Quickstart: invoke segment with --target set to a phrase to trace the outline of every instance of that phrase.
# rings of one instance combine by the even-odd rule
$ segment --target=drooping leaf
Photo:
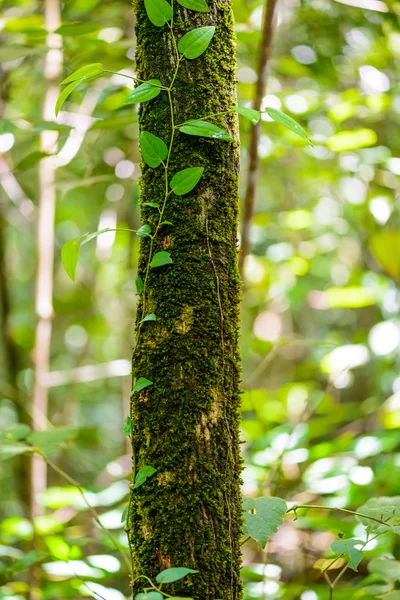
[[[205,169],[201,167],[191,167],[180,171],[173,176],[170,182],[170,186],[176,195],[182,195],[186,194],[192,190],[196,186],[202,175]]]
[[[144,237],[149,236],[151,232],[151,228],[150,225],[146,224],[144,224],[137,230],[136,235],[141,238]]]
[[[61,443],[69,441],[76,437],[79,430],[77,427],[60,427],[43,431],[36,431],[31,433],[27,438],[28,442],[34,446],[36,446],[42,451],[49,451],[55,448]]]
[[[371,236],[370,241],[370,246],[372,253],[377,261],[388,275],[389,274],[393,279],[397,279],[400,275],[400,231],[394,230],[383,230]]]
[[[89,234],[89,233],[82,236],[80,244],[82,246],[87,243],[93,239],[97,238],[98,236],[111,230],[111,228],[107,227],[100,230],[99,230],[95,232]]]
[[[59,113],[62,106],[68,97],[73,91],[81,82],[81,80],[78,80],[73,82],[63,89],[60,94],[56,102],[55,113],[57,117]]]
[[[132,425],[132,421],[130,417],[131,416],[127,416],[124,421],[123,434],[125,436],[129,436],[131,433]]]
[[[156,315],[154,313],[150,313],[143,318],[141,322],[156,321]]]
[[[251,121],[254,125],[257,124],[260,119],[261,115],[259,111],[254,109],[244,107],[240,106],[232,106],[231,109]]]
[[[4,439],[0,439],[0,460],[5,460],[17,455],[32,451],[31,447],[21,442],[12,440]]]
[[[124,523],[126,520],[128,515],[129,507],[129,503],[127,503],[124,508],[121,517],[121,523]]]
[[[161,91],[160,87],[161,83],[158,79],[153,79],[141,84],[134,89],[129,94],[125,99],[122,104],[126,105],[138,103],[147,101],[152,99],[158,96]]]
[[[143,389],[152,385],[153,385],[153,382],[143,377],[139,377],[134,386],[131,392],[131,395],[142,390]]]
[[[278,529],[283,523],[283,516],[287,510],[287,505],[284,499],[273,497],[263,497],[254,499],[245,497],[243,503],[245,522],[245,532],[258,542],[264,548],[269,538],[276,533]]]
[[[18,423],[7,429],[0,432],[0,440],[7,440],[11,441],[16,440],[20,440],[24,439],[28,435],[31,430],[29,426],[22,423]]]
[[[104,66],[100,63],[93,63],[80,68],[74,72],[62,81],[60,85],[63,85],[74,81],[88,79],[94,77],[98,75],[104,71]]]
[[[143,292],[144,288],[144,283],[141,277],[138,274],[135,281],[137,293],[140,295]]]
[[[202,13],[210,12],[210,10],[205,0],[177,0],[180,5],[188,9],[193,10],[197,12],[204,12]]]
[[[180,131],[189,135],[218,139],[229,141],[234,141],[234,139],[230,136],[228,132],[217,126],[211,123],[204,121],[189,121],[180,126]]]
[[[172,259],[170,257],[170,253],[166,251],[160,251],[154,255],[150,265],[151,268],[155,268],[170,264],[172,263]]]
[[[180,40],[178,46],[178,50],[188,59],[195,59],[204,53],[208,46],[215,32],[215,26],[207,26],[194,29],[185,34]]]
[[[355,571],[358,571],[358,566],[362,560],[364,555],[364,552],[354,547],[363,544],[362,540],[352,539],[340,539],[342,540],[337,540],[331,544],[332,551],[338,554],[345,554],[349,555],[350,559],[349,563],[349,567]]]
[[[179,580],[183,578],[189,574],[194,574],[199,572],[196,570],[183,567],[175,567],[166,569],[159,573],[156,577],[156,581],[163,584],[167,583],[171,583]]]
[[[155,473],[158,472],[156,471],[158,470],[151,466],[144,466],[139,469],[139,470],[136,475],[135,479],[134,488],[135,489],[139,487],[150,477]]]
[[[62,248],[61,255],[62,263],[67,274],[73,281],[75,281],[76,269],[80,253],[80,243],[79,245],[80,238],[77,238],[67,241]]]
[[[162,27],[167,21],[171,20],[173,15],[173,11],[171,5],[165,0],[144,0],[145,7],[147,15],[152,23],[158,27]]]
[[[158,167],[166,158],[168,154],[168,149],[164,141],[159,138],[153,134],[145,131],[142,131],[140,135],[140,146],[144,162],[151,167],[154,168]]]
[[[265,110],[268,115],[275,121],[280,123],[290,130],[294,132],[304,140],[311,146],[314,146],[307,133],[294,119],[282,112],[276,109],[267,107]]]

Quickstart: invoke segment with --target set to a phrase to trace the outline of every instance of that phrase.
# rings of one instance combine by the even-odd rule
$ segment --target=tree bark
[[[163,226],[154,242],[153,252],[170,251],[173,264],[150,270],[146,291],[146,313],[155,312],[157,320],[139,325],[143,303],[143,293],[139,301],[136,332],[140,337],[133,353],[133,378],[146,377],[154,384],[133,395],[132,401],[134,473],[145,464],[155,467],[158,472],[133,492],[127,529],[132,553],[133,576],[145,575],[151,578],[165,568],[180,566],[196,569],[200,572],[167,587],[168,594],[189,596],[197,600],[234,600],[241,597],[240,569],[241,501],[240,493],[239,408],[240,365],[238,347],[240,281],[237,264],[237,240],[239,152],[238,143],[195,137],[176,132],[169,164],[170,177],[179,170],[195,166],[204,167],[204,175],[195,189],[185,196],[169,195],[164,218],[173,224]],[[176,79],[172,99],[176,123],[222,111],[236,103],[235,82],[236,68],[234,26],[230,0],[223,0],[210,4],[210,13],[202,14],[175,7],[174,32],[177,39],[195,27],[216,25],[216,32],[206,52],[194,61],[183,60]],[[175,56],[170,32],[167,26],[161,29],[151,25],[141,1],[135,0],[138,78],[145,80],[156,78],[168,87],[175,69]],[[151,132],[169,143],[171,132],[170,108],[166,92],[141,106],[139,122],[141,130]],[[163,202],[165,188],[163,167],[152,169],[142,164],[141,209],[142,221],[156,227],[157,209],[145,206],[146,202]],[[213,122],[226,129],[237,140],[237,115],[220,117]],[[139,274],[144,278],[149,252],[149,238],[141,239]],[[134,585],[134,594],[144,587],[139,580]]]

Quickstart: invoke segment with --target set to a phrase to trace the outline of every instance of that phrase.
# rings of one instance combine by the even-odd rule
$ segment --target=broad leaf
[[[171,20],[173,15],[173,11],[171,5],[165,0],[144,0],[146,12],[150,20],[155,26],[160,27],[164,25],[167,21]]]
[[[245,532],[258,542],[264,548],[269,538],[276,533],[278,529],[283,523],[283,516],[287,510],[287,505],[284,499],[273,497],[263,497],[255,499],[244,497],[243,503],[245,522]]]
[[[205,0],[177,0],[180,5],[188,9],[193,10],[197,12],[210,12],[210,10]]]
[[[153,134],[145,131],[142,131],[140,135],[140,146],[144,162],[151,167],[154,168],[158,167],[166,158],[168,154],[168,149],[164,141],[159,138]]]
[[[132,421],[130,417],[131,416],[127,416],[124,421],[123,434],[125,436],[129,436],[131,433],[132,425]]]
[[[31,430],[29,426],[21,423],[18,423],[7,429],[0,432],[0,440],[10,440],[8,441],[16,440],[20,440],[25,438],[29,434]]]
[[[139,228],[136,232],[136,235],[141,238],[144,237],[149,236],[151,232],[151,227],[149,226],[151,225],[145,224]]]
[[[154,313],[150,313],[143,318],[141,322],[156,321],[156,315]]]
[[[49,451],[55,448],[61,443],[69,441],[76,437],[79,430],[75,427],[60,427],[43,431],[36,431],[31,433],[27,438],[28,442],[34,446],[36,446],[42,451]]]
[[[170,257],[170,253],[166,251],[160,251],[154,255],[150,265],[151,268],[155,268],[163,266],[172,263],[172,259]]]
[[[75,238],[65,243],[62,248],[61,255],[62,263],[67,274],[75,282],[76,269],[80,253],[80,238]]]
[[[121,517],[121,523],[124,523],[126,520],[128,515],[129,507],[129,503],[127,503],[124,508]]]
[[[180,40],[178,46],[178,50],[188,59],[195,59],[205,52],[215,32],[215,26],[207,26],[192,30],[185,34]]]
[[[57,117],[59,113],[62,106],[68,97],[73,91],[81,82],[81,80],[78,80],[73,82],[65,88],[63,89],[58,98],[56,104],[55,110],[55,114]]]
[[[350,559],[349,563],[349,567],[355,571],[358,571],[358,566],[362,560],[365,552],[355,548],[356,545],[363,545],[363,542],[361,540],[353,539],[342,539],[336,541],[331,544],[332,551],[338,554],[345,554],[349,555]]]
[[[70,75],[61,82],[61,85],[63,85],[74,81],[86,79],[94,77],[98,75],[104,71],[103,65],[100,63],[93,63],[82,67]]]
[[[393,497],[385,497],[371,498],[363,505],[358,508],[357,512],[382,521],[387,521],[387,525],[362,517],[358,517],[364,526],[368,527],[369,531],[376,533],[391,530],[395,533],[400,534],[400,496],[395,496]]]
[[[138,274],[135,281],[137,293],[140,295],[143,292],[144,288],[144,283],[141,277]]]
[[[164,596],[160,593],[155,591],[150,591],[148,592],[140,593],[135,596],[135,600],[163,600]]]
[[[166,583],[171,583],[179,580],[183,578],[189,574],[194,574],[199,572],[192,569],[181,567],[176,567],[174,568],[170,568],[166,569],[159,573],[156,577],[156,581],[163,584]]]
[[[189,135],[218,139],[229,141],[234,141],[228,132],[213,124],[205,121],[189,121],[180,126],[180,131]]]
[[[182,195],[186,194],[192,190],[197,184],[203,174],[204,168],[200,167],[191,167],[180,171],[174,175],[170,182],[170,186],[176,195]]]
[[[0,460],[5,460],[17,455],[32,451],[31,447],[21,442],[12,440],[4,439],[0,439]]]
[[[370,246],[372,253],[377,261],[388,275],[394,279],[397,279],[400,275],[400,231],[394,230],[383,230],[371,236],[370,241]]]
[[[154,384],[149,380],[143,377],[140,377],[136,382],[131,392],[131,395],[142,390],[143,389],[152,385]]]
[[[152,99],[158,96],[161,91],[160,87],[161,83],[158,79],[153,79],[141,84],[131,91],[122,104],[126,105],[138,103],[147,101]]]
[[[368,570],[371,574],[375,575],[381,579],[385,581],[392,581],[390,582],[400,581],[400,562],[392,559],[387,558],[375,557],[369,562],[368,566]]]
[[[20,162],[15,165],[15,171],[23,171],[28,169],[36,165],[43,158],[47,157],[52,155],[45,152],[38,151],[34,151],[23,158]]]
[[[238,106],[232,106],[231,109],[251,121],[254,125],[257,124],[260,119],[261,115],[259,111],[254,109]]]
[[[304,140],[311,146],[313,145],[307,133],[294,119],[282,112],[276,109],[272,108],[266,108],[265,111],[273,120],[280,123],[290,130],[294,132]]]
[[[135,478],[134,489],[138,488],[139,487],[146,481],[148,477],[151,477],[154,473],[158,472],[156,471],[158,470],[151,466],[142,466],[144,467],[140,468]]]

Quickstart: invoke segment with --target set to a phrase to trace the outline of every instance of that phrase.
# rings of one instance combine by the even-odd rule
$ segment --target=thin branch
[[[299,509],[314,509],[334,511],[342,512],[348,514],[366,519],[385,525],[390,526],[390,524],[381,519],[378,519],[374,517],[348,509],[336,507],[332,507],[321,505],[295,505],[288,509],[286,514],[297,511]]]

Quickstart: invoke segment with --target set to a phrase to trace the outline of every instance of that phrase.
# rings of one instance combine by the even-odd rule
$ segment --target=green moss
[[[238,351],[238,330],[240,286],[237,262],[238,175],[238,144],[176,134],[170,163],[170,174],[187,167],[204,166],[204,176],[194,191],[183,197],[169,196],[164,218],[174,225],[162,227],[153,251],[169,250],[174,264],[152,270],[148,279],[147,304],[157,315],[157,321],[144,323],[133,358],[133,377],[145,376],[154,384],[133,399],[134,445],[137,466],[152,465],[159,471],[133,493],[132,511],[129,517],[129,533],[133,553],[134,575],[145,574],[150,577],[169,565],[196,568],[200,572],[166,588],[167,593],[192,597],[196,600],[237,600],[241,597],[240,568],[241,500],[240,496],[239,409],[240,365]],[[235,48],[233,19],[229,0],[210,4],[211,12],[204,15],[176,7],[173,28],[177,38],[193,27],[216,24],[216,33],[206,53],[196,60],[182,62],[173,94],[176,123],[223,110],[235,103]],[[148,21],[142,0],[135,2],[138,74],[141,79],[158,78],[168,85],[175,65],[168,28],[156,28]],[[169,106],[166,92],[140,108],[140,128],[158,135],[168,144],[171,133]],[[162,202],[164,195],[164,168],[150,169],[144,165],[141,185],[142,220],[155,223],[155,210],[144,206],[145,202]],[[218,118],[215,122],[237,137],[237,119],[237,115]],[[143,278],[148,258],[149,239],[142,239],[138,271]],[[224,312],[221,323],[220,303]],[[134,592],[142,587],[134,584]]]

